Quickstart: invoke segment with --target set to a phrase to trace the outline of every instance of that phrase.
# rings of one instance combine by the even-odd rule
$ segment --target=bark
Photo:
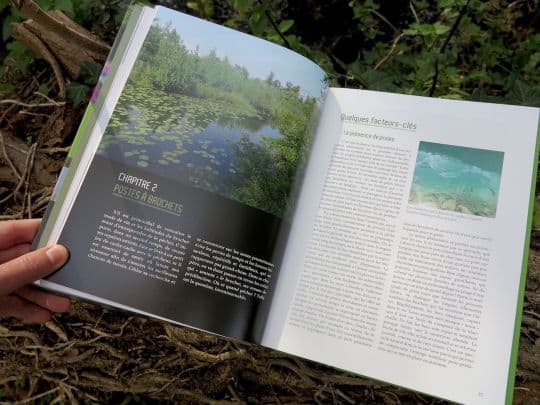
[[[65,95],[63,76],[60,65],[71,79],[76,79],[80,76],[81,65],[87,62],[94,61],[104,63],[110,50],[110,46],[102,41],[96,36],[71,20],[60,11],[54,11],[44,12],[33,0],[22,0],[18,1],[12,0],[12,4],[28,19],[22,23],[14,24],[13,33],[14,37],[24,43],[40,57],[46,60],[53,67],[60,89],[60,95]]]

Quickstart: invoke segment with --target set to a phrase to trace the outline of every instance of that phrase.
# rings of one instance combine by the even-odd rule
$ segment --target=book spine
[[[43,223],[47,223],[50,217],[55,205],[55,201],[59,191],[63,186],[66,176],[69,170],[71,159],[68,157],[66,160],[65,164],[61,170],[60,174],[58,178],[42,220]],[[33,241],[32,246],[33,251],[38,248],[43,237],[45,227],[40,227],[40,228]]]
[[[538,112],[538,119],[537,132],[533,171],[531,181],[531,187],[527,225],[521,275],[518,295],[512,348],[508,376],[507,388],[505,404],[510,405],[513,403],[513,399],[516,371],[519,349],[519,345],[523,308],[526,281],[527,277],[528,261],[533,218],[534,214],[536,186],[539,158],[540,144],[539,146],[540,132],[540,109]]]
[[[91,102],[87,108],[84,115],[67,157],[65,162],[58,177],[49,202],[43,217],[41,226],[32,243],[32,249],[34,250],[46,245],[48,241],[53,223],[58,213],[55,209],[57,200],[63,191],[70,181],[66,182],[69,177],[68,175],[73,164],[73,158],[80,149],[79,145],[82,143],[83,138],[88,138],[90,133],[88,126],[90,119],[94,112],[94,107]]]

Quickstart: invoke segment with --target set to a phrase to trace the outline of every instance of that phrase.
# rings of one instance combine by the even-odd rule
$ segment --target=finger
[[[1,221],[0,224],[0,249],[6,249],[19,244],[31,242],[38,231],[41,221],[40,219],[30,219],[28,220],[23,220]]]
[[[0,250],[0,264],[14,259],[27,253],[31,251],[31,244],[25,243],[24,244],[20,244],[4,250]]]
[[[60,268],[64,264],[68,257],[68,253],[66,248],[60,245],[56,245],[51,247],[45,247],[36,251],[26,254],[8,262],[0,265],[0,296],[7,295],[27,284],[31,283],[44,277]]]
[[[15,296],[5,296],[0,298],[0,317],[12,316],[17,318],[25,323],[43,323],[49,321],[52,317],[52,313],[49,311],[39,306],[24,300],[22,298]]]
[[[26,300],[36,304],[52,312],[65,312],[69,310],[70,304],[70,300],[66,298],[58,296],[53,294],[47,293],[31,287],[26,286],[19,289],[15,292],[16,295]]]

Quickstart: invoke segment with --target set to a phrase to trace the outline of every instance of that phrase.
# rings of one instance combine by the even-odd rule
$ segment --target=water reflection
[[[260,115],[250,115],[237,111],[227,110],[222,103],[179,96],[172,96],[165,94],[154,94],[155,98],[145,98],[144,108],[136,99],[135,94],[125,91],[107,129],[100,147],[100,153],[110,158],[128,165],[137,166],[153,173],[228,196],[232,188],[247,180],[246,174],[239,171],[237,164],[240,159],[249,159],[243,151],[257,149],[264,153],[270,153],[269,148],[264,140],[282,138],[282,134],[272,126],[268,119]],[[239,148],[238,144],[250,144],[250,148]]]

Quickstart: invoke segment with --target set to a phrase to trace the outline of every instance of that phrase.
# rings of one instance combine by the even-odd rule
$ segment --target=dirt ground
[[[168,403],[227,403],[231,401],[249,403],[339,403],[433,404],[446,402],[390,385],[353,375],[265,348],[243,344],[185,328],[179,327],[76,301],[71,312],[57,317],[44,326],[27,326],[12,320],[0,320],[0,402],[45,403]],[[0,172],[1,220],[42,216],[83,112],[83,106],[75,107],[40,94],[43,85],[62,88],[60,81],[66,79],[54,70],[54,63],[37,62],[28,73],[28,81],[15,100],[0,105]],[[540,404],[540,232],[533,232],[531,243],[514,404]]]

